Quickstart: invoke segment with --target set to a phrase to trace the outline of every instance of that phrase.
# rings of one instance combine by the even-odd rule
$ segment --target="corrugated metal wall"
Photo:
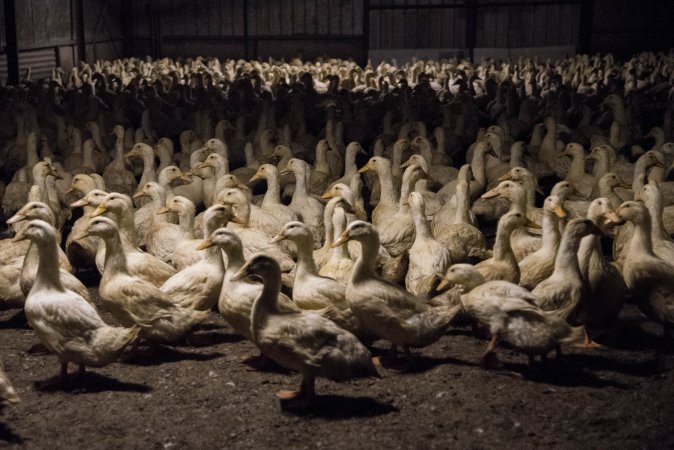
[[[59,65],[69,69],[77,60],[77,46],[74,14],[75,0],[15,0],[17,39],[19,51],[19,68],[22,73],[30,66],[32,79],[48,76],[54,66]],[[124,53],[122,38],[120,2],[115,0],[85,0],[83,4],[87,61],[100,58],[107,59],[122,57]],[[6,75],[4,10],[0,7],[1,27],[0,40],[2,52],[0,67],[0,73]]]

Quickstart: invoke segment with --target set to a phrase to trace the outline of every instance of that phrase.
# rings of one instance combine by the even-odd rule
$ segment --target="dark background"
[[[370,57],[376,62],[384,58],[407,59],[412,56],[435,58],[450,56],[479,56],[514,57],[527,53],[553,57],[578,52],[613,52],[620,58],[639,51],[666,49],[672,45],[674,34],[670,21],[674,14],[674,2],[655,0],[543,0],[531,1],[495,0],[27,0],[4,0],[0,11],[0,73],[7,75],[7,55],[17,50],[19,71],[32,65],[34,79],[46,75],[55,64],[68,68],[82,59],[90,61],[128,56],[210,56],[262,59],[301,56],[309,60],[324,55],[352,58],[363,64]],[[6,11],[13,6],[15,20]],[[16,47],[14,51],[12,33],[15,29]]]

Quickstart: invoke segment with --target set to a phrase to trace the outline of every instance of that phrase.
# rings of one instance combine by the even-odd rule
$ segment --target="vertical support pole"
[[[8,76],[7,82],[12,85],[18,84],[19,80],[18,44],[16,29],[16,23],[15,4],[14,0],[3,0],[3,4],[5,21],[5,29],[6,49]]]
[[[477,27],[477,0],[467,0],[466,3],[467,10],[466,13],[466,45],[468,49],[468,56],[471,61],[473,61],[474,55],[474,49],[476,45],[476,41],[477,33],[476,29]]]
[[[123,57],[130,57],[132,53],[134,30],[133,32],[133,22],[134,22],[132,14],[132,0],[122,0],[120,10],[121,17],[120,22],[122,25],[122,30],[126,30],[123,39]]]
[[[363,4],[364,9],[363,14],[363,44],[365,52],[365,65],[369,59],[370,32],[370,0],[364,0]]]
[[[84,15],[84,4],[83,0],[76,0],[72,3],[75,8],[75,20],[76,40],[77,56],[78,62],[82,61],[86,61],[86,40],[85,36]]]
[[[248,11],[248,0],[243,0],[243,16],[242,20],[243,28],[244,55],[244,60],[250,60],[251,58],[250,46],[249,37]]]
[[[579,53],[588,54],[592,51],[592,44],[591,44],[593,28],[594,4],[594,0],[586,0],[580,2],[580,12],[579,35],[579,40],[577,49]]]

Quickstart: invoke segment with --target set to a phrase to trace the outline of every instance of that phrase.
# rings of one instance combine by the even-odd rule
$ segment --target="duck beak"
[[[507,172],[507,173],[498,178],[498,180],[499,182],[508,180],[512,179],[512,174],[509,172]]]
[[[124,155],[125,158],[130,158],[137,155],[136,154],[133,150],[131,151],[130,151],[125,154]]]
[[[135,199],[143,197],[146,195],[144,191],[141,191],[143,190],[137,192],[131,197]]]
[[[488,191],[481,196],[482,199],[486,199],[495,198],[500,196],[500,193],[495,189]]]
[[[527,220],[525,224],[525,227],[535,229],[541,229],[541,226],[534,222],[528,219]]]
[[[64,192],[64,194],[69,194],[75,192],[75,188],[71,186],[69,189]]]
[[[329,199],[333,198],[333,195],[331,191],[327,191],[320,197],[323,199]]]
[[[196,246],[196,250],[203,250],[207,248],[211,247],[214,245],[211,239],[207,239],[202,241]]]
[[[344,231],[336,241],[335,241],[331,244],[331,248],[335,248],[341,245],[342,245],[350,240],[350,238],[348,234],[348,231]]]
[[[235,215],[233,215],[230,219],[231,222],[242,225],[245,225],[245,223],[239,216]]]
[[[235,275],[229,280],[234,281],[238,281],[244,278],[250,274],[249,271],[249,266],[247,262]]]
[[[560,218],[563,218],[567,216],[567,214],[564,210],[560,205],[557,205],[554,207],[554,211],[556,215]]]
[[[253,182],[261,179],[262,177],[257,173],[250,178],[249,182]]]
[[[11,240],[11,242],[14,243],[22,241],[28,238],[21,232],[18,232]]]
[[[107,209],[105,205],[103,204],[102,204],[97,207],[97,208],[91,215],[92,218],[97,217],[107,212]]]
[[[411,165],[412,164],[410,160],[408,158],[408,160],[401,164],[400,167],[401,168],[405,168]]]
[[[286,239],[286,237],[281,233],[279,233],[273,237],[270,242],[271,243],[276,243]]]
[[[156,214],[166,214],[172,211],[167,207],[163,207],[156,211]]]
[[[450,281],[446,278],[443,277],[438,285],[436,289],[438,291],[444,290],[446,288],[450,285]]]
[[[9,225],[25,220],[26,218],[23,214],[19,213],[17,213],[6,221],[7,224]]]
[[[241,183],[237,183],[236,187],[243,190],[249,191],[250,189],[249,187]]]
[[[87,231],[85,231],[81,233],[74,237],[73,236],[73,241],[77,241],[81,240],[90,236],[90,233]]]
[[[368,171],[372,170],[372,168],[368,162],[367,164],[358,170],[358,173],[364,173]]]
[[[192,181],[191,174],[192,176],[191,172],[187,172],[189,173],[184,173],[180,176],[180,180],[185,181],[183,182],[191,183]]]
[[[286,175],[291,173],[291,171],[289,169],[285,168],[279,172],[279,175]]]
[[[74,202],[70,205],[71,208],[88,206],[89,204],[89,202],[84,198]]]
[[[624,189],[630,189],[633,187],[623,181],[621,181],[618,186]]]
[[[625,219],[624,219],[618,215],[615,211],[609,211],[604,215],[607,224],[619,225],[623,225],[625,223]]]

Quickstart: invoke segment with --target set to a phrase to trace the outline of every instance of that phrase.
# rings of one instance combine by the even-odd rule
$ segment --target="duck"
[[[399,258],[405,256],[414,242],[415,236],[415,224],[410,210],[410,206],[407,200],[410,192],[412,191],[417,180],[425,175],[422,168],[414,163],[406,167],[402,177],[400,199],[396,213],[382,219],[378,228],[380,230],[379,235],[381,244],[393,258]]]
[[[143,196],[149,196],[152,200],[149,207],[152,214],[150,217],[151,221],[145,237],[145,244],[148,252],[153,255],[168,263],[171,261],[171,257],[177,245],[184,237],[185,232],[177,225],[168,221],[164,214],[160,214],[159,211],[168,212],[168,209],[164,209],[166,204],[166,197],[164,188],[156,182],[147,182],[134,196],[135,199]]]
[[[279,264],[267,254],[256,254],[232,277],[235,281],[247,276],[253,276],[262,280],[263,286],[262,292],[255,300],[251,314],[251,328],[253,341],[265,355],[283,367],[299,372],[303,378],[299,391],[278,391],[277,396],[289,406],[308,406],[313,402],[315,395],[315,378],[319,376],[328,378],[335,381],[342,381],[359,377],[377,377],[378,373],[373,363],[371,354],[367,349],[354,335],[339,327],[332,321],[310,311],[288,311],[278,306],[278,297],[281,285],[281,270]]]
[[[58,358],[61,366],[59,381],[65,381],[68,377],[68,364],[73,363],[78,365],[80,374],[88,367],[102,367],[116,360],[126,346],[136,339],[141,327],[133,325],[125,328],[108,326],[102,319],[99,313],[93,305],[80,295],[63,286],[58,270],[57,234],[53,226],[44,221],[37,219],[30,221],[26,227],[15,239],[29,239],[39,251],[39,262],[34,283],[26,299],[24,310],[29,324],[44,347]]]
[[[362,182],[359,174],[355,174],[350,184],[338,183],[333,184],[321,197],[322,199],[327,200],[339,197],[349,205],[349,212],[347,216],[350,222],[354,220],[367,220],[367,213],[364,208],[364,203],[362,198],[360,195],[360,186]]]
[[[329,227],[326,221],[326,232],[325,249],[328,250],[327,259],[323,264],[319,266],[319,275],[326,277],[332,278],[345,284],[347,284],[354,266],[354,262],[351,258],[347,246],[339,246],[332,249],[332,243],[345,231],[347,224],[347,215],[345,210],[342,206],[338,204],[332,209]],[[324,210],[327,212],[330,205],[330,201]],[[318,251],[314,251],[314,258]],[[335,197],[335,199],[340,199],[340,197]]]
[[[101,203],[90,216],[94,218],[109,212],[119,228],[127,260],[127,269],[132,276],[137,277],[159,287],[169,278],[177,272],[173,267],[160,259],[152,255],[139,250],[136,243],[136,236],[133,224],[133,205],[130,197],[120,193],[108,193]],[[104,266],[106,247],[102,242],[96,257],[96,263],[98,270],[102,275]]]
[[[584,304],[585,310],[585,315],[590,326],[609,326],[614,324],[624,304],[627,288],[620,272],[603,254],[599,235],[594,234],[582,238],[578,253],[578,258],[580,270],[587,287],[587,300]],[[598,228],[604,230],[612,224],[611,219],[616,217],[610,199],[603,197],[599,197],[590,203],[587,213],[587,219],[591,220]],[[597,347],[589,337],[586,330],[583,346],[587,348]]]
[[[207,168],[211,169],[208,174],[200,172],[197,174],[200,175],[203,181],[204,204],[207,208],[212,205],[217,195],[222,189],[222,183],[219,182],[223,176],[229,173],[229,162],[226,157],[219,153],[212,153],[205,158],[205,160],[197,165],[192,171]]]
[[[559,225],[559,219],[563,219],[568,215],[562,206],[562,202],[559,197],[555,195],[551,195],[544,200],[542,227],[543,232],[542,239],[542,245],[540,249],[528,255],[518,263],[521,276],[518,284],[523,287],[530,290],[534,288],[537,284],[549,277],[553,271],[555,258],[560,241],[562,232]]]
[[[266,180],[267,188],[260,206],[261,209],[274,216],[283,224],[292,221],[298,220],[298,216],[294,210],[288,206],[281,203],[280,192],[279,174],[277,168],[270,164],[261,164],[254,175],[249,179],[249,184],[262,179]]]
[[[666,261],[674,261],[674,242],[665,229],[663,221],[663,196],[659,188],[657,183],[650,182],[644,185],[641,191],[640,198],[646,206],[651,217],[651,237],[654,253],[659,257]]]
[[[643,314],[662,325],[664,338],[670,342],[672,338],[672,327],[674,327],[674,267],[670,262],[658,257],[654,250],[651,231],[652,219],[647,208],[642,202],[634,201],[628,201],[621,204],[615,212],[615,216],[610,218],[610,222],[620,226],[629,221],[634,225],[634,230],[626,249],[627,255],[622,266],[622,274],[628,289]]]
[[[204,252],[195,251],[197,246],[203,239],[196,238],[196,234],[193,229],[191,234],[186,234],[184,239],[179,242],[174,251],[171,260],[174,267],[179,271],[188,267],[203,259]],[[209,236],[216,229],[225,226],[233,215],[233,211],[228,205],[216,204],[204,211],[201,236]],[[194,204],[182,196],[178,196],[168,203],[167,207],[177,209],[178,214],[190,214],[185,209]],[[176,202],[176,198],[180,199]]]
[[[229,205],[233,208],[238,219],[245,222],[245,226],[257,229],[263,233],[272,236],[281,231],[284,224],[279,217],[251,203],[246,193],[247,191],[237,188],[230,188],[222,191],[218,197],[218,202],[222,204]]]
[[[234,330],[245,338],[252,341],[253,337],[251,331],[251,312],[254,301],[262,293],[262,285],[244,278],[237,280],[232,279],[245,264],[243,252],[243,243],[237,234],[221,226],[199,243],[198,248],[202,250],[212,247],[220,249],[225,255],[227,262],[222,286],[218,299],[218,310],[222,317],[231,325]],[[284,293],[279,293],[278,307],[292,311],[300,311],[299,307],[288,297]]]
[[[470,200],[471,170],[470,165],[466,164],[460,168],[455,191],[456,205],[452,219],[448,224],[446,220],[438,220],[437,214],[432,221],[432,233],[436,240],[444,245],[450,250],[452,263],[468,263],[469,257],[474,256],[481,260],[486,258],[486,243],[484,235],[474,224],[474,219],[470,215]]]
[[[445,272],[452,263],[450,250],[441,243],[434,239],[428,222],[425,216],[425,205],[423,195],[417,192],[410,192],[407,201],[410,207],[415,227],[415,240],[409,250],[409,264],[405,279],[405,287],[412,294],[423,299],[429,298],[434,289],[437,279],[436,274]]]
[[[106,247],[105,264],[99,288],[99,293],[103,305],[121,325],[126,327],[141,326],[139,337],[154,343],[174,343],[184,337],[191,328],[206,318],[210,311],[200,311],[181,306],[152,283],[130,274],[125,249],[116,222],[106,217],[95,217],[89,224],[87,232],[97,236],[103,240]]]
[[[138,141],[124,156],[126,158],[141,157],[143,162],[143,170],[137,186],[143,187],[146,183],[156,181],[157,177],[155,163],[155,154],[153,148],[149,145]],[[149,199],[134,199],[134,203],[139,207],[148,202],[149,202]],[[134,187],[134,192],[136,191],[136,187]]]
[[[392,173],[391,162],[389,159],[379,156],[374,156],[368,160],[366,164],[358,170],[359,174],[365,173],[369,171],[376,171],[379,180],[380,190],[380,197],[378,202],[372,211],[371,216],[372,223],[377,227],[382,223],[384,219],[395,214],[398,210],[399,190],[396,190]]]
[[[172,212],[178,216],[178,223],[182,237],[176,242],[176,246],[170,258],[170,263],[178,270],[184,269],[187,265],[184,264],[184,259],[181,259],[180,263],[176,262],[176,257],[180,258],[179,254],[184,255],[184,257],[191,261],[191,255],[194,246],[187,245],[187,251],[191,253],[185,256],[185,249],[180,254],[177,249],[185,244],[196,240],[194,231],[195,217],[195,205],[187,198],[180,196],[175,196],[166,202],[166,205],[155,212],[156,215],[165,215]],[[196,258],[194,262],[199,259],[201,258]]]
[[[320,201],[310,195],[307,189],[307,181],[309,177],[310,168],[307,162],[297,158],[292,158],[288,161],[284,170],[280,171],[280,175],[292,173],[295,175],[295,189],[289,206],[296,214],[299,220],[308,225],[314,234],[314,247],[319,248],[324,237],[325,232],[323,222],[323,212],[324,206]]]
[[[264,251],[274,256],[281,266],[284,272],[288,272],[293,269],[294,263],[286,249],[277,244],[270,243],[270,240],[276,235],[267,231],[256,223],[252,221],[252,207],[243,193],[237,189],[229,189],[224,191],[221,200],[223,204],[233,207],[235,214],[231,219],[228,227],[235,230],[244,243],[244,250],[248,255]],[[278,230],[282,230],[282,225]]]
[[[529,359],[529,368],[533,367],[537,355],[545,355],[553,349],[558,349],[562,343],[579,341],[583,330],[579,327],[571,327],[564,319],[543,310],[535,305],[536,297],[528,290],[516,284],[502,280],[487,281],[471,264],[457,264],[450,266],[440,285],[458,285],[463,293],[460,298],[461,305],[468,315],[488,329],[491,336],[482,358],[483,365],[488,368],[493,366],[496,360],[494,352],[499,342],[503,342],[510,348],[527,355]]]
[[[410,347],[424,347],[437,341],[448,329],[459,310],[460,306],[446,307],[441,306],[432,308],[423,300],[414,296],[399,286],[379,278],[375,273],[379,242],[378,232],[372,223],[362,221],[353,221],[332,246],[340,246],[353,239],[361,244],[362,251],[356,262],[346,290],[346,298],[353,313],[371,333],[392,343],[391,356],[396,356],[398,346],[403,347],[409,365]]]
[[[327,157],[327,154],[329,147],[327,140],[323,139],[317,143],[315,151],[315,160],[314,165],[310,172],[309,178],[307,182],[307,190],[309,194],[320,195],[325,192],[329,185],[332,178],[330,167]]]
[[[326,191],[329,191],[335,184],[342,184],[349,185],[352,177],[358,174],[358,168],[356,162],[357,155],[367,155],[361,144],[359,142],[353,141],[346,146],[344,157],[344,173],[342,177],[332,182]]]
[[[581,273],[578,258],[578,252],[582,238],[591,234],[601,235],[602,231],[590,219],[573,219],[567,224],[558,249],[552,274],[547,278],[539,283],[531,292],[536,298],[536,305],[546,311],[550,311],[567,321],[584,323],[585,318],[583,313],[585,306],[582,300],[587,298],[587,285]]]
[[[510,212],[520,212],[526,215],[528,220],[527,195],[525,189],[519,184],[510,180],[506,180],[501,182],[494,188],[482,195],[482,198],[504,197],[510,202]],[[520,261],[529,254],[539,249],[542,243],[541,237],[530,232],[524,228],[517,228],[511,237],[511,245],[517,261]],[[540,225],[531,219],[527,227],[530,229],[540,229]]]
[[[254,148],[252,143],[247,142],[244,147],[245,162],[246,160],[245,166],[234,169],[231,173],[241,180],[250,179],[256,172],[260,165],[254,155]]]
[[[585,172],[585,153],[582,145],[574,142],[567,144],[560,156],[570,156],[572,159],[567,173],[565,179],[570,182],[576,191],[586,198],[590,198],[595,184],[594,176]]]
[[[32,240],[23,259],[21,273],[19,280],[20,289],[24,297],[28,295],[34,283],[37,271],[39,259],[39,250]],[[41,220],[53,226],[54,224],[54,216],[50,209],[46,204],[39,202],[29,202],[6,222],[9,224],[14,224],[22,221]],[[91,301],[88,289],[71,273],[71,269],[68,261],[60,247],[56,250],[59,263],[58,271],[61,283],[67,289],[76,293],[88,301]],[[69,264],[63,268],[63,259]],[[60,233],[56,232],[56,238],[60,240]]]
[[[488,281],[498,280],[502,280],[517,284],[520,279],[520,270],[510,241],[512,233],[519,227],[527,226],[535,228],[537,225],[527,219],[524,213],[517,211],[511,211],[501,217],[498,223],[492,258],[482,261],[475,266],[479,273]]]
[[[209,248],[198,244],[194,250],[203,250],[204,256],[198,261],[176,273],[161,286],[160,290],[168,295],[174,302],[182,307],[199,311],[209,311],[217,304],[220,294],[225,274],[225,264],[220,250],[216,247]],[[222,204],[215,207],[225,208]],[[210,210],[210,217],[215,210]]]
[[[107,192],[97,189],[95,181],[89,175],[83,174],[79,174],[73,177],[70,190],[72,192],[80,192],[83,197],[71,204],[70,208],[83,207],[83,215],[76,220],[66,238],[65,251],[71,263],[77,270],[95,267],[95,257],[99,243],[98,239],[91,237],[75,242],[74,237],[79,235],[86,227],[89,220],[89,216],[95,209],[105,196]],[[93,194],[89,195],[93,190]]]

